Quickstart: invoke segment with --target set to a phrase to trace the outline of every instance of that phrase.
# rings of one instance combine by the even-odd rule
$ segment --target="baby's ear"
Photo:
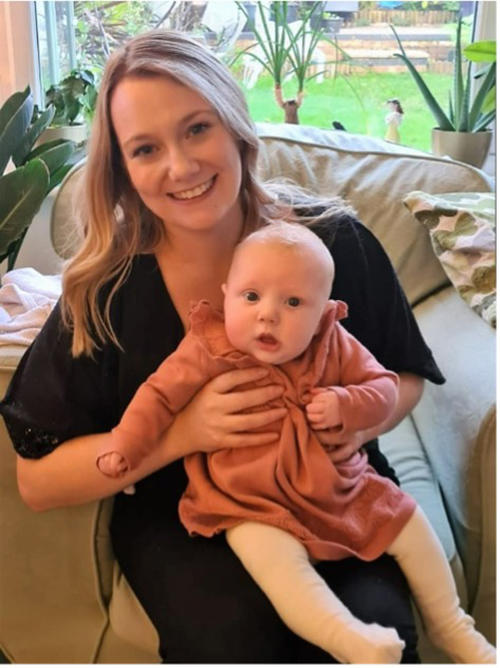
[[[225,282],[224,284],[221,285],[221,289],[224,295],[226,295],[227,286]]]

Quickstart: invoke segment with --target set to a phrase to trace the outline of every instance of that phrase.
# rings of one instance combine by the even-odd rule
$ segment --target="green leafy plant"
[[[45,93],[46,104],[55,106],[55,114],[52,123],[55,126],[80,124],[83,120],[91,120],[95,106],[97,95],[94,74],[89,70],[78,70],[73,70],[57,84],[53,84]]]
[[[495,96],[496,72],[496,41],[484,41],[472,43],[463,50],[461,42],[462,18],[459,18],[456,33],[453,85],[449,95],[449,111],[447,115],[407,55],[395,28],[390,25],[398,43],[401,53],[393,54],[404,62],[422,94],[437,123],[438,128],[446,131],[469,132],[477,132],[485,130],[496,117]],[[488,66],[473,75],[472,62],[490,62]],[[474,78],[478,80],[477,92],[473,95],[472,91]],[[466,72],[464,77],[464,55],[469,61],[466,66]]]
[[[59,140],[43,143],[33,149],[35,143],[43,131],[53,121],[55,110],[52,106],[41,113],[34,113],[34,101],[28,86],[24,91],[15,93],[9,97],[0,109],[0,261],[8,259],[8,271],[13,268],[26,233],[34,217],[46,196],[62,179],[79,157],[73,142],[65,140]]]
[[[333,45],[343,58],[348,58],[347,54],[334,42],[327,37],[324,28],[310,29],[310,20],[323,6],[323,2],[310,2],[300,14],[293,28],[288,23],[289,5],[287,1],[271,2],[270,8],[274,21],[268,21],[265,8],[260,1],[256,3],[256,10],[259,14],[262,27],[258,27],[242,3],[237,3],[239,8],[245,15],[255,36],[256,42],[237,54],[236,59],[246,53],[261,64],[264,69],[272,75],[274,83],[274,95],[277,103],[285,112],[285,122],[298,123],[298,110],[302,103],[306,82],[322,74],[322,70],[309,75],[310,68],[317,64],[314,53],[320,41],[324,40]],[[296,78],[297,92],[293,99],[283,100],[282,82],[289,73]],[[257,45],[260,51],[253,51]]]

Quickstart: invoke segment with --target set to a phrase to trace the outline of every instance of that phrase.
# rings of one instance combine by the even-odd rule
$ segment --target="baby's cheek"
[[[244,352],[248,342],[248,329],[240,319],[233,318],[226,321],[226,334],[230,342],[233,347]]]

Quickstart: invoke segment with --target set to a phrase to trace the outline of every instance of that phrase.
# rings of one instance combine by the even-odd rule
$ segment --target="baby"
[[[112,447],[98,456],[97,465],[105,475],[118,476],[136,467],[141,458],[156,444],[173,419],[206,381],[227,370],[263,364],[270,374],[256,384],[281,383],[284,395],[272,404],[287,407],[286,417],[277,426],[281,437],[272,444],[192,454],[184,458],[189,484],[179,503],[180,518],[191,534],[210,536],[225,529],[228,543],[275,607],[282,620],[297,634],[325,650],[342,663],[399,663],[404,645],[395,629],[365,623],[353,616],[324,582],[312,565],[319,560],[336,560],[352,556],[371,561],[385,552],[393,556],[404,571],[432,641],[458,663],[495,663],[496,651],[474,628],[474,622],[461,608],[444,550],[418,505],[389,479],[381,477],[369,466],[363,450],[334,465],[314,432],[329,428],[347,441],[352,433],[382,423],[393,411],[398,395],[398,376],[386,369],[337,321],[348,314],[344,302],[329,300],[334,274],[333,259],[319,238],[305,226],[282,223],[265,226],[239,243],[224,287],[224,316],[202,301],[191,310],[191,328],[178,348],[138,390],[112,434]]]

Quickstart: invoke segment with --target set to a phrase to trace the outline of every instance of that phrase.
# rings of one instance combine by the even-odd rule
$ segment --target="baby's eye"
[[[244,299],[249,302],[254,302],[258,301],[259,297],[257,293],[254,291],[248,291],[244,293]]]
[[[294,307],[294,308],[299,306],[301,302],[300,298],[296,297],[291,297],[287,299],[287,304],[292,307]]]

